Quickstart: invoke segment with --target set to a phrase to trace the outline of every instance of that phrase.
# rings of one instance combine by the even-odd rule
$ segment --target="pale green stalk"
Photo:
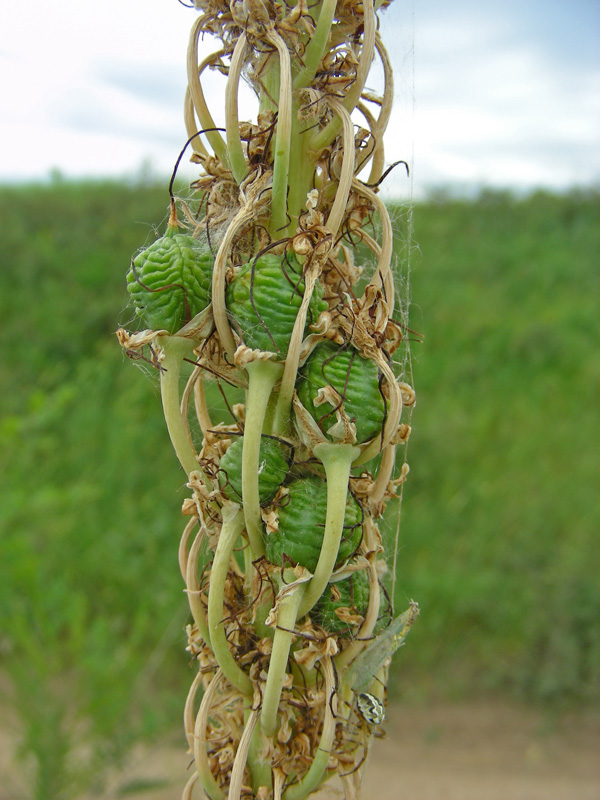
[[[327,509],[323,542],[318,562],[313,577],[307,585],[306,593],[300,606],[298,614],[299,619],[308,613],[323,593],[334,569],[340,545],[344,523],[351,465],[360,452],[359,448],[349,444],[329,443],[322,443],[315,446],[313,450],[316,457],[320,459],[325,468],[327,488]]]
[[[190,443],[180,410],[180,400],[179,383],[183,359],[191,353],[196,343],[192,340],[178,336],[165,336],[157,337],[157,344],[163,348],[164,358],[160,365],[160,376],[161,396],[164,415],[169,435],[178,459],[187,475],[199,468],[196,455]]]
[[[247,45],[246,35],[242,33],[236,44],[232,58],[225,93],[225,111],[228,161],[234,176],[238,184],[242,182],[247,172],[247,166],[240,137],[238,113],[238,91]]]
[[[210,581],[210,590],[208,596],[208,621],[211,645],[215,656],[225,676],[243,695],[253,696],[253,685],[247,674],[240,668],[232,654],[226,637],[224,625],[224,616],[227,612],[224,608],[224,594],[225,584],[234,548],[244,526],[243,517],[236,504],[230,503],[223,506],[223,522],[211,570]]]
[[[207,741],[206,736],[210,709],[214,695],[215,695],[223,677],[223,673],[219,670],[214,675],[208,687],[204,693],[194,728],[193,745],[194,758],[197,773],[202,786],[211,800],[226,800],[224,793],[217,783],[213,775],[209,764],[206,745]]]
[[[209,131],[206,136],[217,157],[225,164],[229,163],[226,144],[219,132],[215,130],[216,126],[206,102],[199,77],[201,70],[198,64],[198,40],[205,21],[205,17],[199,17],[192,29],[190,35],[187,54],[187,71],[188,83],[192,100],[200,121],[201,128]],[[205,61],[201,66],[205,67]]]
[[[376,33],[373,0],[364,0],[364,31],[363,44],[355,79],[349,89],[342,103],[347,111],[351,112],[356,106],[364,89],[374,54],[375,38]],[[319,152],[333,141],[341,129],[343,123],[339,117],[335,117],[329,124],[312,138],[310,149]]]
[[[306,48],[303,59],[303,66],[294,79],[294,91],[307,87],[312,83],[321,61],[328,48],[328,40],[338,0],[323,0],[321,6],[316,28]]]
[[[282,689],[299,607],[305,591],[305,584],[299,584],[282,596],[278,601],[276,625],[266,685],[263,696],[261,716],[261,728],[266,735],[271,736],[277,732],[277,716]],[[293,574],[290,570],[287,574],[288,579],[293,579]]]
[[[265,549],[262,537],[262,525],[260,513],[259,480],[259,469],[260,447],[266,409],[274,386],[281,376],[284,366],[269,360],[250,362],[246,368],[249,377],[242,454],[242,492],[244,516],[253,559],[265,554]]]

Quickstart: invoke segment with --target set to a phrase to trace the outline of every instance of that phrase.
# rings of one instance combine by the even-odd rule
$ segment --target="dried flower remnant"
[[[377,189],[386,172],[382,139],[392,111],[393,75],[380,33],[378,14],[389,4],[363,0],[319,0],[288,5],[259,0],[196,0],[197,15],[189,35],[184,121],[200,173],[187,200],[172,198],[168,234],[134,259],[128,280],[133,301],[147,328],[136,333],[117,332],[128,356],[146,358],[159,369],[166,424],[191,492],[182,509],[187,521],[178,552],[192,615],[187,647],[197,670],[183,713],[192,763],[184,798],[304,800],[335,775],[341,776],[346,800],[358,798],[362,770],[374,731],[383,720],[388,664],[419,612],[415,603],[395,621],[382,579],[388,565],[377,521],[407,476],[407,464],[396,466],[396,453],[411,433],[402,410],[414,403],[414,394],[393,355],[403,342],[402,326],[394,319],[396,296],[392,267],[393,227]],[[244,388],[244,403],[232,406],[233,423],[215,422],[205,392],[207,381]],[[217,127],[203,92],[212,72],[226,77],[223,130]],[[240,81],[250,84],[259,102],[255,121],[239,120]],[[379,95],[366,87],[373,62],[379,62],[384,82]],[[214,37],[214,53],[200,60],[198,42]],[[183,361],[195,364],[181,392]]]

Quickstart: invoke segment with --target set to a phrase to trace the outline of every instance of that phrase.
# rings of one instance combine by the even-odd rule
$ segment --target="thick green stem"
[[[328,40],[338,0],[323,0],[316,28],[306,48],[303,58],[304,65],[294,80],[294,90],[305,88],[311,84],[319,67],[320,63],[328,48]]]
[[[242,456],[242,492],[244,516],[253,559],[265,554],[265,550],[262,535],[262,526],[260,513],[259,474],[260,445],[266,411],[274,385],[281,376],[283,369],[283,365],[268,360],[264,361],[257,360],[249,363],[246,368],[249,378],[246,406]]]
[[[311,120],[298,120],[300,105],[296,96],[293,101],[290,165],[289,175],[288,208],[289,221],[286,230],[286,235],[293,236],[296,232],[299,217],[306,204],[307,193],[312,189],[315,167],[315,156],[309,149],[309,137],[307,133],[313,123]]]
[[[327,509],[323,542],[318,562],[313,577],[307,585],[306,593],[298,613],[299,618],[308,613],[323,593],[334,569],[338,554],[343,530],[350,472],[352,462],[360,452],[359,448],[349,444],[322,443],[315,446],[314,455],[321,460],[325,468],[327,487]]]
[[[277,714],[291,645],[299,607],[305,591],[305,584],[299,584],[282,596],[278,603],[276,625],[266,684],[263,696],[261,716],[261,726],[264,733],[270,737],[277,732]]]
[[[259,79],[261,88],[259,100],[259,113],[266,110],[277,112],[279,91],[280,91],[280,75],[278,58],[274,54],[270,53],[266,58],[260,72]]]
[[[243,518],[236,504],[228,503],[223,508],[223,523],[218,541],[210,576],[210,586],[208,598],[208,623],[211,643],[214,654],[224,674],[233,686],[245,695],[252,696],[253,690],[252,682],[248,676],[239,666],[230,651],[223,622],[224,612],[224,591],[231,558],[236,542],[243,528]]]
[[[290,146],[292,130],[292,90],[290,56],[285,41],[274,31],[268,34],[268,38],[277,49],[279,57],[279,88],[278,111],[273,172],[270,230],[272,236],[277,237],[285,228],[287,224],[287,204],[288,178],[290,162]]]
[[[273,781],[271,763],[268,759],[265,759],[265,753],[269,751],[270,746],[266,741],[264,735],[258,726],[254,731],[251,742],[250,741],[248,764],[251,773],[254,792],[257,794],[260,787],[264,786],[271,788]]]
[[[190,444],[180,410],[180,401],[179,382],[183,360],[193,349],[196,343],[192,340],[178,336],[159,336],[156,341],[164,350],[164,358],[161,364],[160,382],[161,394],[164,416],[171,441],[180,464],[188,475],[199,468],[195,452]]]

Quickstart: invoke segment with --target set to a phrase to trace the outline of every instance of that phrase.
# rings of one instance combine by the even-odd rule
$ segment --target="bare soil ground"
[[[467,704],[414,707],[392,706],[384,723],[385,737],[375,741],[366,770],[362,800],[600,800],[600,715],[575,715],[553,721],[533,710],[496,702],[476,702]],[[142,800],[180,800],[189,759],[181,746],[174,744],[158,748],[137,750],[125,772],[115,776],[106,800],[125,796]],[[132,790],[152,783],[156,788],[138,792]],[[0,800],[12,800],[11,796],[0,789]]]

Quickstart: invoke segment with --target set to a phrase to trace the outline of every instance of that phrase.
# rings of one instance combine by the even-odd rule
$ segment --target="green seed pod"
[[[294,255],[280,256],[268,253],[242,266],[234,279],[227,288],[226,295],[227,306],[242,335],[244,344],[251,349],[274,352],[284,359],[287,354],[291,335],[304,292],[304,283],[301,266]],[[307,324],[314,322],[327,305],[322,299],[323,288],[317,283],[310,301]]]
[[[315,606],[314,613],[316,621],[329,633],[350,633],[355,626],[342,619],[335,613],[337,609],[348,608],[352,614],[364,616],[368,608],[370,591],[368,575],[362,570],[352,574],[346,579],[329,584],[326,590]]]
[[[281,566],[284,562],[299,564],[314,572],[319,558],[323,539],[327,508],[327,484],[322,478],[311,478],[294,481],[290,484],[288,502],[278,510],[279,520],[279,530],[266,536],[266,550],[268,561]],[[354,553],[360,543],[362,532],[362,511],[350,493],[347,498],[343,532],[337,562],[342,562]]]
[[[296,389],[300,401],[315,420],[324,435],[336,423],[337,419],[334,406],[329,402],[324,402],[320,405],[315,405],[319,390],[324,387],[333,387],[332,400],[340,404],[349,420],[356,425],[356,440],[358,444],[364,443],[381,433],[385,419],[385,404],[380,390],[378,368],[374,362],[364,358],[352,347],[341,348],[330,342],[322,342],[317,345],[300,371]]]
[[[205,250],[199,242],[190,235],[177,233],[175,226],[169,226],[165,234],[136,256],[127,275],[127,286],[138,315],[142,317],[145,325],[154,330],[165,330],[173,334],[209,305],[213,258],[210,250]]]
[[[261,504],[265,504],[272,500],[280,486],[285,479],[289,470],[289,464],[290,448],[286,448],[279,440],[264,436],[261,438],[259,468],[259,495]],[[242,458],[243,436],[233,442],[222,457],[220,466],[219,481],[222,489],[227,498],[235,502],[240,502],[242,498]]]

